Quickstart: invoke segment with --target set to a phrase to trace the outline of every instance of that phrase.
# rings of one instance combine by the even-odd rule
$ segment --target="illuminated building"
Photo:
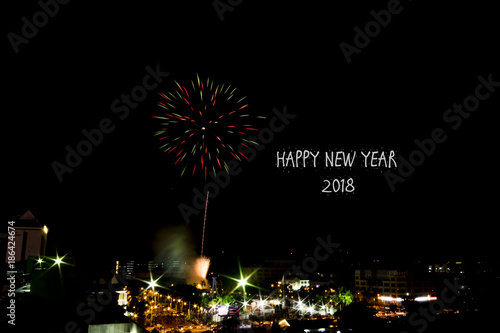
[[[133,275],[134,269],[134,262],[133,260],[127,262],[124,268],[124,275],[127,280],[132,280],[133,278],[132,273]]]
[[[296,277],[291,280],[285,280],[285,284],[290,284],[292,289],[295,290],[299,290],[303,288],[308,288],[310,285],[310,281],[308,280],[302,280],[297,277]]]
[[[116,273],[121,275],[122,276],[127,280],[132,280],[134,276],[133,275],[135,271],[135,261],[133,260],[130,260],[126,261],[116,261],[117,269],[116,268]]]
[[[129,259],[118,261],[118,274],[124,277],[128,280],[139,279],[149,279],[151,273],[156,278],[162,276],[183,279],[187,278],[187,269],[188,267],[187,262],[183,262],[169,258],[165,261],[157,260],[147,260],[134,258],[133,260]]]
[[[18,267],[24,268],[29,256],[41,257],[45,255],[47,240],[48,229],[46,225],[41,225],[31,212],[30,210],[19,216],[14,225],[15,231],[15,238],[14,240],[16,245],[15,258],[15,262],[22,265],[15,265]],[[6,258],[6,263],[8,260],[8,252]]]
[[[433,272],[438,273],[448,273],[450,270],[447,263],[443,264],[439,264],[429,265],[428,268],[428,272],[431,273]]]
[[[435,285],[433,281],[422,276],[417,278],[411,270],[388,270],[379,269],[375,270],[355,270],[355,286],[356,290],[361,292],[365,291],[378,296],[378,300],[400,302],[405,298],[423,300],[423,297],[427,298],[435,296]]]
[[[117,290],[116,292],[118,296],[117,299],[117,304],[120,306],[126,306],[128,303],[127,297],[127,293],[126,290]]]

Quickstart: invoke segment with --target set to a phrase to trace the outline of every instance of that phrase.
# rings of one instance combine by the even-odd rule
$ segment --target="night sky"
[[[40,222],[49,226],[49,251],[71,252],[85,263],[107,266],[114,258],[132,256],[155,257],[151,245],[161,227],[186,224],[177,206],[182,203],[192,205],[194,187],[203,192],[204,182],[200,177],[179,176],[181,169],[173,165],[173,160],[158,150],[159,144],[153,133],[158,127],[152,116],[159,113],[157,93],[170,90],[174,80],[188,83],[198,75],[234,85],[248,99],[249,111],[272,119],[274,107],[295,116],[250,162],[240,163],[241,170],[215,198],[209,198],[204,253],[214,257],[222,253],[263,259],[313,251],[316,237],[330,234],[334,240],[362,256],[398,256],[409,261],[416,256],[436,257],[457,254],[494,255],[496,203],[498,184],[496,140],[500,84],[461,124],[443,119],[446,111],[475,93],[479,76],[500,82],[498,40],[499,23],[492,5],[401,1],[390,21],[347,61],[340,46],[342,41],[354,46],[355,26],[364,31],[366,24],[375,20],[371,12],[386,10],[393,1],[338,1],[332,4],[281,1],[265,2],[244,1],[219,16],[211,1],[153,2],[104,4],[76,2],[65,4],[15,53],[8,33],[22,34],[24,15],[31,21],[40,8],[36,1],[4,4],[4,47],[3,147],[4,221],[30,208]],[[284,170],[276,167],[276,153],[298,149],[359,151],[392,150],[406,158],[417,149],[415,140],[429,139],[436,128],[442,129],[447,137],[392,193],[381,169],[362,168]],[[55,161],[64,163],[67,145],[75,148],[84,137],[81,131],[95,129],[107,117],[115,127],[71,173],[65,173],[60,183],[51,165]],[[122,119],[111,109],[112,102],[142,83],[148,66],[170,74]],[[352,195],[323,194],[324,179],[353,177],[356,188]],[[204,212],[192,216],[188,227],[199,252]]]

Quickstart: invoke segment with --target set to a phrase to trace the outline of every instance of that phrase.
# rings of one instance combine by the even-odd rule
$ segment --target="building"
[[[355,271],[355,287],[356,291],[363,292],[373,295],[373,297],[383,301],[394,301],[399,302],[405,299],[413,299],[425,297],[436,297],[435,284],[433,280],[422,275],[417,276],[411,270],[388,270],[384,269],[370,270],[363,270],[359,269]]]
[[[282,280],[284,273],[290,270],[295,262],[294,260],[267,260],[260,266],[246,266],[241,268],[243,276],[250,277],[248,281],[253,284],[263,286],[268,284],[275,283]]]
[[[135,261],[133,260],[129,261],[127,261],[122,270],[122,275],[128,280],[132,280],[133,278],[133,274],[135,265]]]
[[[294,279],[289,280],[285,280],[285,284],[287,284],[291,286],[291,289],[295,291],[304,288],[309,288],[310,284],[310,280],[302,280],[297,277],[292,278]]]
[[[148,260],[133,258],[135,259],[117,260],[116,264],[115,272],[123,277],[127,280],[139,279],[148,280],[152,277],[156,279],[160,277],[179,279],[188,279],[189,269],[189,264],[185,261],[181,261],[177,259],[173,259],[169,257],[164,261],[156,259],[152,260]]]
[[[29,256],[41,257],[45,255],[47,240],[48,228],[44,225],[42,226],[29,209],[28,211],[18,217],[13,223],[12,227],[15,231],[14,239],[15,245],[15,252],[14,256],[17,269],[25,270],[27,261]],[[7,250],[5,262],[11,261],[12,257]]]

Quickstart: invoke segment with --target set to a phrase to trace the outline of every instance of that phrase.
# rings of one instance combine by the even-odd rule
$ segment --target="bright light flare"
[[[237,288],[239,287],[248,285],[248,281],[247,283],[248,278],[247,276],[247,278],[243,278],[239,280],[238,281]]]
[[[65,260],[63,260],[67,255],[66,253],[65,255],[61,257],[60,258],[58,254],[56,254],[56,258],[55,259],[51,258],[53,261],[54,259],[54,264],[50,267],[56,266],[56,265],[60,268],[61,265],[66,265],[69,264],[63,261]],[[38,263],[40,263],[44,261],[39,261],[42,259],[38,259]]]
[[[415,301],[420,302],[434,301],[438,299],[436,298],[438,297],[432,296],[427,295],[427,296],[416,297],[415,300]]]
[[[155,288],[156,287],[160,286],[155,282],[158,280],[151,280],[148,284],[148,288],[146,289],[150,289],[154,290]]]
[[[259,289],[261,289],[261,288],[248,282],[252,275],[256,273],[258,270],[258,268],[250,273],[251,274],[245,277],[244,278],[242,271],[240,263],[238,259],[238,264],[239,268],[240,278],[238,279],[230,276],[224,275],[226,277],[237,282],[237,283],[236,287],[232,290],[232,292],[237,291],[235,290],[241,287],[242,287],[244,295],[245,293],[246,295],[246,287],[249,286]]]
[[[403,301],[403,299],[399,297],[382,296],[380,296],[376,297],[380,300],[384,301],[401,302]]]
[[[137,279],[147,284],[146,290],[149,289],[150,289],[155,292],[155,288],[159,287],[162,288],[167,289],[157,283],[163,276],[165,274],[162,274],[159,278],[155,279],[153,277],[151,271],[150,273],[150,279],[149,281],[145,280]]]

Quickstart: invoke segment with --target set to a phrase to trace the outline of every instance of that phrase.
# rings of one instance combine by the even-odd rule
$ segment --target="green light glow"
[[[226,277],[237,282],[237,283],[236,287],[231,291],[233,292],[240,287],[242,287],[244,295],[245,293],[246,295],[246,287],[249,286],[259,289],[261,289],[261,288],[248,282],[248,281],[251,277],[251,276],[257,272],[259,268],[258,268],[253,271],[247,276],[243,276],[243,275],[240,262],[239,263],[239,259],[238,262],[240,277],[239,279],[229,276],[223,275]]]
[[[63,261],[63,260],[67,255],[68,254],[63,255],[65,256],[59,257],[56,250],[56,258],[51,258],[54,262],[51,267],[56,266],[56,265],[60,268],[61,265],[67,265],[69,264]],[[41,259],[38,259],[38,263],[42,263]]]

